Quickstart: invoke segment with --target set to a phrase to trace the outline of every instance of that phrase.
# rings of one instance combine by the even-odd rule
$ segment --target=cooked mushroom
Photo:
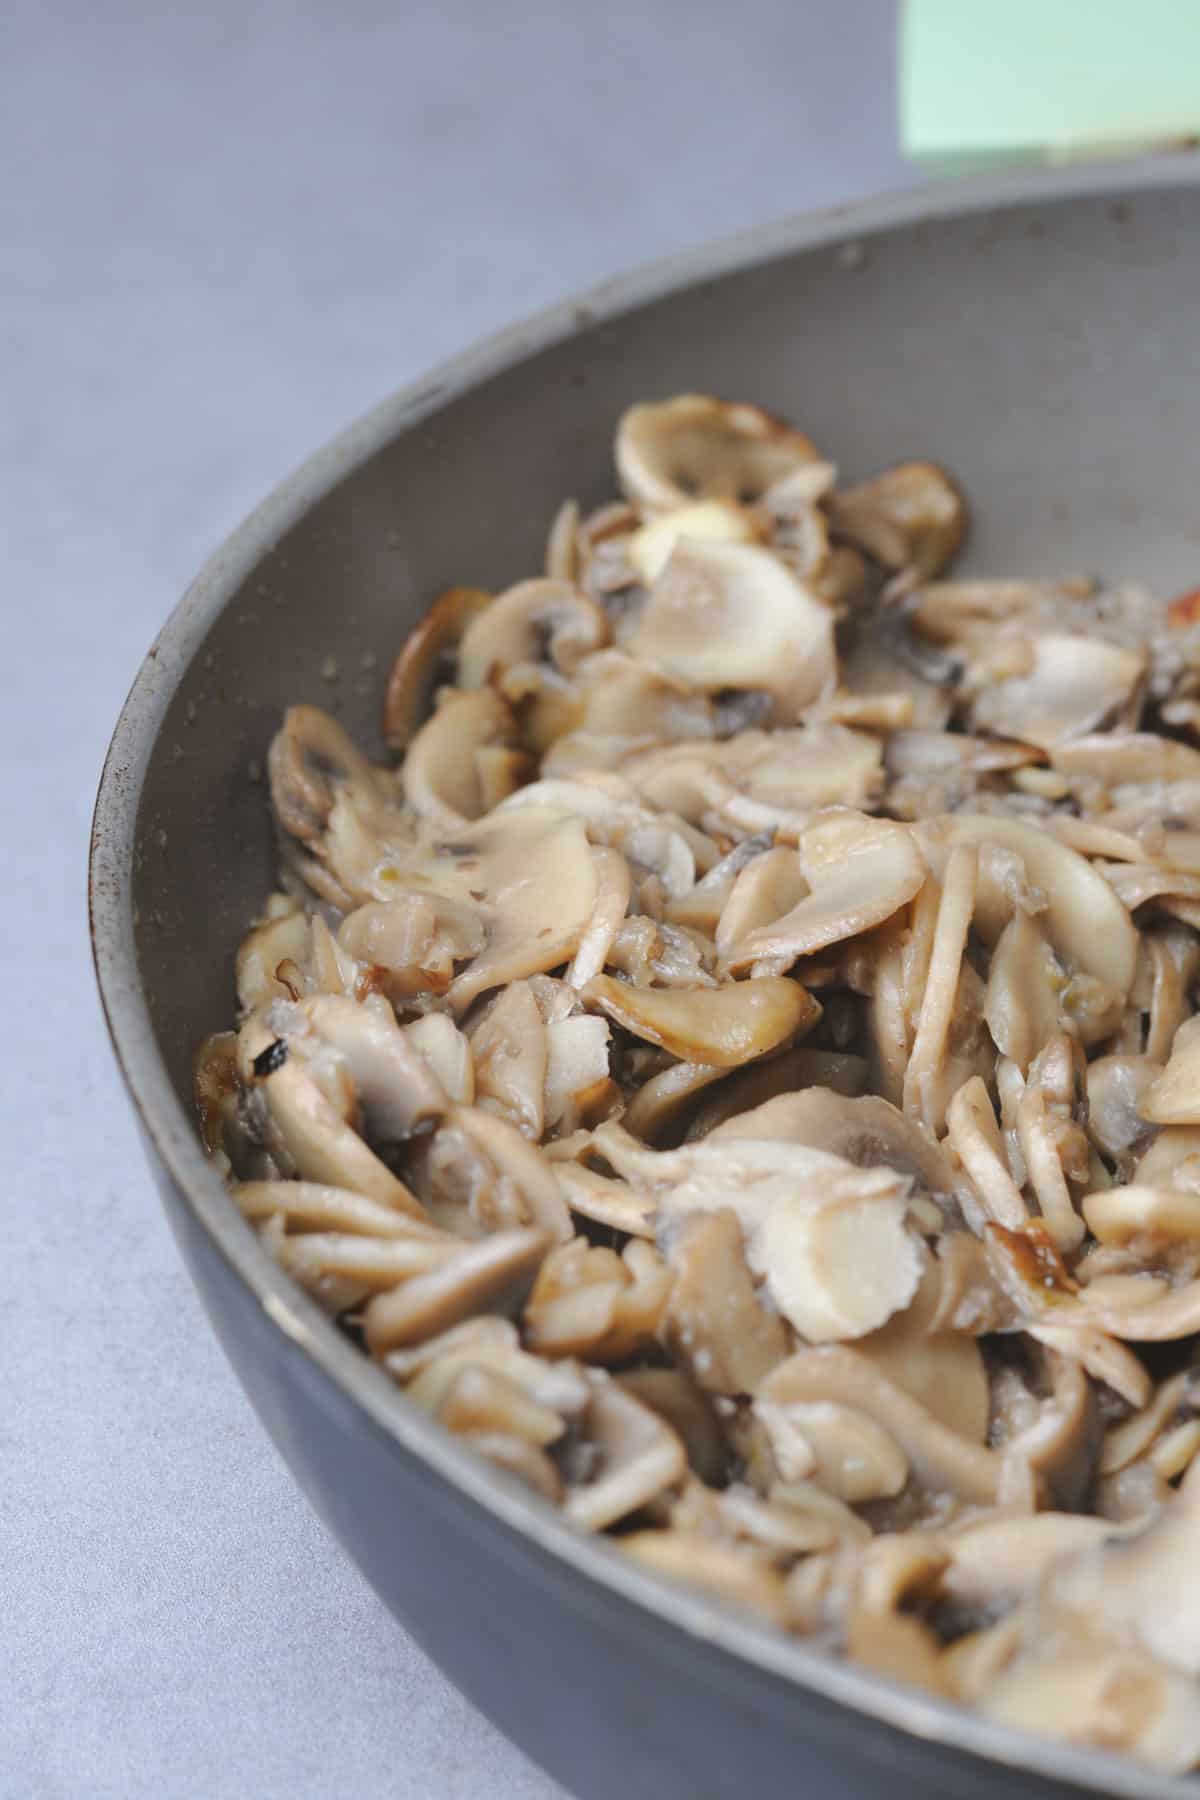
[[[648,1346],[660,1325],[671,1286],[671,1273],[653,1247],[634,1238],[621,1255],[577,1237],[557,1247],[544,1261],[524,1309],[527,1342],[541,1354],[554,1357],[578,1355],[599,1363],[622,1362]]]
[[[498,1232],[475,1243],[451,1241],[455,1250],[433,1270],[419,1273],[373,1298],[366,1307],[363,1323],[366,1341],[375,1355],[434,1336],[476,1313],[491,1311],[505,1313],[515,1309],[532,1283],[551,1242],[548,1234],[532,1228]]]
[[[798,958],[850,938],[885,921],[911,899],[926,879],[928,868],[908,828],[847,810],[834,809],[818,816],[801,836],[798,856],[800,871],[810,890],[791,910],[770,924],[759,927],[725,952],[725,961],[734,973],[765,957]]]
[[[664,1317],[664,1338],[702,1390],[729,1396],[752,1394],[771,1369],[789,1354],[789,1335],[780,1315],[764,1303],[754,1287],[744,1256],[742,1231],[735,1213],[727,1209],[685,1219],[668,1244],[668,1258],[675,1275]]]
[[[511,746],[515,740],[515,723],[506,701],[491,692],[449,692],[429,719],[414,735],[405,758],[403,776],[405,796],[414,810],[438,830],[456,831],[485,811],[477,758],[479,751],[498,745]]]
[[[810,1030],[821,1016],[820,1006],[798,982],[778,976],[697,989],[661,990],[639,987],[600,974],[583,986],[583,1002],[598,1009],[635,1036],[666,1049],[680,1058],[721,1068],[735,1067],[773,1050]]]
[[[679,540],[714,539],[732,542],[754,542],[762,537],[762,526],[747,508],[716,499],[708,499],[679,507],[652,519],[632,535],[628,545],[629,560],[644,583],[650,585],[657,579]]]
[[[767,490],[819,458],[810,440],[760,408],[749,404],[729,404],[706,395],[686,394],[661,403],[634,405],[619,420],[615,446],[616,471],[627,496],[647,512],[668,512],[698,499],[713,498],[747,504],[761,499]]]
[[[932,464],[917,462],[898,465],[877,477],[836,493],[832,499],[835,530],[891,570],[911,569],[923,577],[935,575],[952,561],[963,545],[969,524],[965,497],[943,470]]]
[[[589,1474],[568,1484],[563,1510],[569,1521],[585,1531],[599,1531],[636,1511],[684,1477],[688,1466],[682,1441],[660,1415],[650,1410],[613,1381],[594,1371],[590,1404],[584,1422],[587,1446],[593,1452],[594,1464]]]
[[[406,640],[391,670],[384,702],[384,735],[390,748],[397,751],[405,750],[429,711],[439,683],[448,678],[450,657],[470,622],[491,603],[492,597],[480,589],[454,586],[442,593]]]
[[[585,655],[602,647],[608,640],[608,623],[604,610],[569,582],[541,578],[518,583],[472,615],[458,648],[457,685],[466,690],[480,689],[514,666],[538,661],[545,653],[560,673],[571,674]]]
[[[1048,749],[1090,731],[1107,720],[1126,717],[1145,673],[1145,656],[1099,639],[1061,633],[1039,633],[1032,639],[1030,672],[989,684],[972,700],[971,719],[976,729],[1018,739]]]
[[[653,585],[646,603],[624,645],[631,654],[645,658],[691,688],[712,694],[727,689],[751,689],[771,694],[776,722],[788,723],[834,679],[833,616],[778,559],[765,549],[739,543],[680,539]]]
[[[1140,1111],[1142,1118],[1153,1124],[1180,1126],[1200,1126],[1200,1021],[1193,1019],[1182,1024],[1176,1034],[1165,1069],[1141,1096]]]

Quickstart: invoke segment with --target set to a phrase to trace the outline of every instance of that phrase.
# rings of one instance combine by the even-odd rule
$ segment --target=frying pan
[[[396,1615],[475,1704],[583,1800],[769,1800],[806,1793],[875,1797],[1180,1793],[1180,1784],[1108,1757],[1030,1739],[833,1660],[639,1570],[485,1467],[406,1400],[273,1265],[205,1163],[189,1113],[190,1060],[201,1037],[231,1020],[233,949],[272,881],[273,855],[261,759],[286,704],[325,704],[376,751],[382,680],[390,658],[436,592],[450,582],[498,588],[537,567],[549,517],[568,493],[588,506],[610,495],[613,421],[629,402],[697,388],[759,402],[794,419],[851,478],[913,455],[946,462],[964,482],[977,513],[968,567],[987,572],[1142,577],[1169,594],[1200,580],[1195,428],[1200,411],[1200,184],[1184,155],[924,192],[778,225],[615,282],[495,339],[388,401],[291,476],[217,553],[176,610],[137,677],[112,741],[94,816],[90,889],[96,968],[112,1037],[171,1224],[218,1335],[265,1426],[316,1509]]]

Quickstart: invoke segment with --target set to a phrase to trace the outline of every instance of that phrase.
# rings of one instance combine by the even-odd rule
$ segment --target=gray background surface
[[[213,0],[204,8],[7,2],[0,14],[0,724],[3,744],[0,982],[6,1017],[0,1143],[7,1179],[0,1224],[0,1787],[4,1800],[351,1795],[357,1800],[548,1800],[562,1792],[498,1737],[407,1641],[311,1516],[258,1429],[203,1320],[160,1216],[98,1018],[83,928],[83,863],[91,798],[116,710],[155,631],[204,556],[282,474],[357,412],[484,332],[635,262],[769,218],[911,181],[894,150],[892,7],[883,0],[739,0],[429,5]]]

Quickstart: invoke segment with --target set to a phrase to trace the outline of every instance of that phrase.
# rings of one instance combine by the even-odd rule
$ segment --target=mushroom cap
[[[615,456],[619,482],[631,501],[648,513],[670,511],[701,498],[751,503],[806,464],[820,463],[818,454],[809,439],[759,407],[744,403],[729,404],[708,395],[684,394],[662,402],[636,404],[622,415],[616,431]]]
[[[583,657],[608,643],[608,619],[601,606],[569,582],[540,577],[517,584],[471,614],[458,648],[457,684],[465,690],[481,689],[515,666],[540,661],[546,654],[560,672],[570,674]]]

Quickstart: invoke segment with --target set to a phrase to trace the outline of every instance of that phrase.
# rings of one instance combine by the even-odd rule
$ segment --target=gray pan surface
[[[1093,570],[1178,591],[1200,581],[1195,427],[1200,399],[1200,186],[1194,161],[1182,155],[930,192],[789,222],[620,280],[493,340],[386,403],[293,474],[215,556],[177,609],[139,673],[117,728],[96,806],[90,879],[95,955],[106,1015],[168,1215],[218,1335],[264,1424],[315,1507],[398,1617],[477,1705],[583,1800],[768,1800],[805,1793],[867,1797],[1181,1793],[1181,1785],[1108,1758],[1034,1741],[840,1664],[646,1575],[483,1467],[399,1394],[269,1261],[205,1162],[190,1119],[190,1061],[200,1037],[231,1020],[233,949],[271,883],[273,858],[261,761],[284,706],[301,700],[328,706],[375,751],[382,682],[391,656],[437,590],[453,582],[497,588],[537,567],[548,519],[567,493],[589,505],[610,494],[612,424],[625,404],[691,387],[756,401],[793,418],[851,476],[911,455],[945,461],[964,482],[977,511],[968,569],[1039,575]]]

